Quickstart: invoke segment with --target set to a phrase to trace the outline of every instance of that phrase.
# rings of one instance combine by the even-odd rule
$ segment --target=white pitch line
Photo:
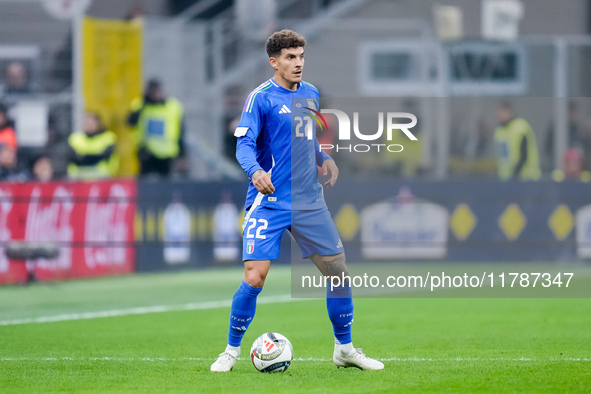
[[[127,358],[113,357],[97,357],[87,358],[65,357],[50,357],[40,358],[18,357],[0,357],[0,362],[39,361],[73,361],[77,362],[94,361],[134,362],[141,361],[151,362],[160,361],[168,362],[189,361],[212,361],[216,358],[174,358],[152,357]],[[419,357],[399,358],[378,358],[378,360],[386,362],[463,362],[486,361],[509,361],[516,362],[556,361],[579,362],[591,362],[591,358],[574,358],[570,357],[560,358],[540,358],[538,359],[525,357],[517,358],[476,358],[466,357],[444,358],[423,358]],[[332,362],[332,359],[324,358],[295,358],[294,361],[301,362]],[[239,360],[246,360],[242,358]]]
[[[231,299],[220,301],[212,301],[182,304],[172,305],[160,305],[109,310],[103,311],[75,313],[71,313],[31,318],[26,318],[6,320],[0,321],[0,326],[30,324],[48,323],[55,322],[80,320],[100,318],[115,317],[177,311],[183,311],[213,309],[231,306]],[[312,300],[312,298],[293,298],[288,294],[258,297],[257,304],[268,304],[307,300]]]

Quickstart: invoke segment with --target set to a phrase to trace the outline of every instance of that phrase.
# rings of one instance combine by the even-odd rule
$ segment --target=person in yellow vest
[[[94,180],[107,178],[115,176],[118,165],[118,160],[115,151],[117,138],[115,134],[104,127],[100,117],[97,113],[87,112],[84,118],[83,131],[75,132],[70,135],[68,142],[70,148],[69,163],[67,169],[68,176],[73,179]]]
[[[538,148],[534,132],[529,124],[525,119],[516,116],[510,102],[503,101],[498,104],[497,113],[499,124],[494,133],[494,138],[496,146],[498,175],[500,179],[505,180],[513,179],[526,180],[536,180],[540,178],[541,173]]]
[[[184,136],[183,106],[177,99],[165,96],[161,82],[153,78],[147,84],[144,97],[135,99],[131,104],[131,111],[128,117],[128,124],[134,127],[138,145],[138,156],[140,163],[140,172],[142,176],[153,174],[167,177],[171,174],[173,163],[176,159],[181,159],[179,167],[186,167]]]

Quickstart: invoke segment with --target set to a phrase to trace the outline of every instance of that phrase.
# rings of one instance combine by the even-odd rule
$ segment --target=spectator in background
[[[585,171],[591,172],[591,119],[584,119],[581,124],[580,135],[581,148],[584,154],[583,167]]]
[[[8,145],[0,145],[0,181],[11,182],[23,182],[27,180],[26,174],[19,172],[17,166],[17,153],[16,149]]]
[[[141,1],[137,1],[132,4],[129,8],[126,14],[123,19],[126,21],[131,21],[138,20],[142,18],[143,18],[146,13],[146,9],[144,3],[143,5]]]
[[[19,172],[17,166],[17,150],[18,146],[15,132],[12,125],[12,121],[9,119],[7,109],[4,105],[0,104],[0,181],[13,182],[23,182],[27,180],[26,175]]]
[[[8,112],[6,107],[0,103],[0,146],[8,146],[15,150],[18,148],[17,143],[16,134],[13,127],[12,123],[8,116]]]
[[[178,159],[178,166],[181,172],[187,172],[187,165],[185,155],[183,107],[178,100],[172,97],[166,97],[161,82],[153,78],[147,84],[144,97],[135,99],[131,104],[131,111],[128,117],[128,124],[136,129],[136,133],[138,144],[138,156],[140,163],[140,174],[144,176],[153,174],[163,176],[169,176],[172,171],[174,161]]]
[[[582,143],[582,123],[578,113],[577,103],[571,100],[568,105],[567,145],[567,149],[578,147],[581,147]],[[547,158],[553,158],[550,167],[554,169],[554,148],[556,125],[553,120],[546,135],[544,147],[544,152]]]
[[[501,101],[497,108],[497,116],[499,124],[494,133],[494,137],[497,148],[497,166],[499,178],[503,180],[515,179],[528,180],[535,180],[540,178],[541,174],[538,149],[534,132],[528,122],[524,118],[517,117],[510,103],[506,101]]]
[[[39,182],[49,182],[53,180],[54,172],[53,164],[50,158],[47,154],[41,154],[34,158],[31,163],[31,180]]]
[[[73,179],[79,179],[90,180],[106,178],[115,176],[118,164],[118,160],[115,153],[116,141],[116,135],[112,132],[105,129],[98,113],[87,112],[84,118],[83,131],[71,134],[68,140],[70,149],[69,162],[67,170],[68,176]]]
[[[584,157],[585,155],[583,151],[580,147],[571,147],[566,150],[563,159],[562,168],[552,171],[552,180],[559,182],[567,180],[568,181],[576,180],[586,182],[591,182],[591,172],[584,170]]]
[[[5,71],[5,76],[4,80],[5,84],[3,88],[3,95],[23,95],[32,93],[32,90],[26,67],[21,61],[14,61],[7,64]]]

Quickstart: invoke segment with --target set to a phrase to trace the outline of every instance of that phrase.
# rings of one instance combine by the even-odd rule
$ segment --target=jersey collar
[[[296,90],[289,90],[283,87],[276,82],[274,80],[272,76],[269,80],[270,83],[278,89],[284,92],[288,93],[292,93],[292,94],[297,92],[301,89],[302,85],[302,82],[298,83],[298,86]]]

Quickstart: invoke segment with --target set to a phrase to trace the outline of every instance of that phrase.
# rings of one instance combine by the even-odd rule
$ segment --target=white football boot
[[[345,367],[343,368],[354,367],[363,370],[379,370],[384,369],[384,364],[377,360],[370,358],[363,353],[361,348],[354,348],[350,350],[342,350],[336,347],[333,356],[333,360],[337,367]]]
[[[232,370],[236,363],[240,353],[240,348],[230,347],[229,344],[224,352],[220,354],[216,361],[211,365],[210,370],[214,372],[228,372]]]

